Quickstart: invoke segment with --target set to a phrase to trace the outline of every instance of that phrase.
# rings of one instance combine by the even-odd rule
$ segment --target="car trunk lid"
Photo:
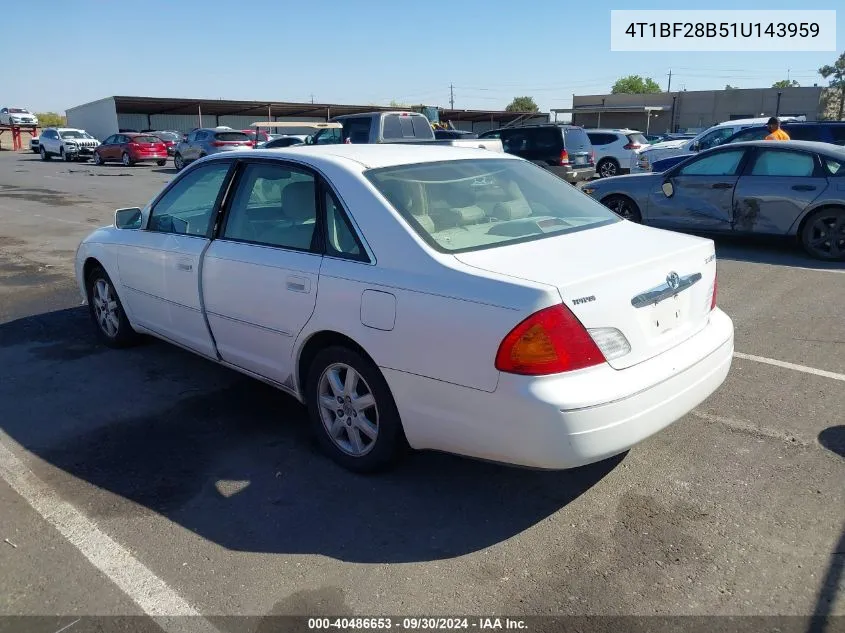
[[[658,355],[678,345],[702,329],[707,323],[710,312],[716,268],[714,246],[711,240],[640,226],[627,222],[619,222],[608,226],[517,244],[455,255],[459,261],[480,269],[555,286],[559,291],[565,304],[589,330],[614,328],[622,332],[630,345],[630,352],[607,362],[616,369],[624,369]]]

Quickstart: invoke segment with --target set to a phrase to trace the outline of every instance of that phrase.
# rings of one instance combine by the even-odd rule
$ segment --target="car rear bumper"
[[[578,168],[563,166],[551,166],[547,168],[557,176],[573,184],[579,182],[589,180],[595,177],[596,171],[594,166],[588,167]]]
[[[155,155],[149,154],[130,155],[130,156],[134,162],[153,162],[157,161],[166,160],[168,157],[167,153],[163,152]]]
[[[684,343],[661,355],[624,370],[615,370],[607,364],[569,374],[537,378],[502,374],[496,392],[489,393],[387,369],[383,370],[399,408],[408,442],[415,448],[440,450],[498,462],[547,469],[566,469],[599,461],[623,452],[680,419],[709,396],[722,384],[730,369],[733,352],[733,323],[727,315],[717,308],[710,315],[708,325]]]

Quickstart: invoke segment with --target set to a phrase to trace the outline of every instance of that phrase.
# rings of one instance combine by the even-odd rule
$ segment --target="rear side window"
[[[216,140],[221,141],[230,141],[228,142],[237,141],[244,142],[251,141],[248,135],[241,132],[219,132],[214,135]]]
[[[433,138],[433,132],[427,118],[423,116],[405,116],[392,114],[384,116],[382,134],[384,139],[423,138]]]
[[[627,135],[628,141],[633,144],[645,145],[650,144],[646,138],[643,134],[639,133],[633,133]]]
[[[809,177],[813,175],[815,168],[815,163],[811,155],[799,152],[764,150],[758,155],[750,175],[760,176],[803,177]]]
[[[828,129],[832,139],[832,143],[839,145],[845,145],[845,125],[831,125]]]
[[[565,148],[569,153],[580,151],[588,151],[592,149],[592,145],[586,132],[580,128],[566,128],[564,132]]]
[[[751,141],[763,140],[769,133],[766,128],[750,128],[738,133],[730,139],[730,143],[744,142]]]
[[[821,128],[818,126],[805,126],[784,126],[784,130],[789,135],[791,140],[817,141],[820,140],[820,136]]]
[[[358,117],[360,118],[347,119],[343,121],[343,134],[344,140],[348,138],[352,144],[365,144],[369,142],[369,136],[371,125],[371,117]]]
[[[606,145],[612,143],[616,140],[616,136],[611,134],[604,133],[600,133],[588,132],[588,136],[591,142],[595,146],[599,146]]]

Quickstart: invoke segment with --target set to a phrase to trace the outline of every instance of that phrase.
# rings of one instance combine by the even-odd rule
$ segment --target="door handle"
[[[795,185],[791,187],[791,189],[797,191],[812,191],[816,190],[816,186],[810,185]]]
[[[302,277],[292,276],[287,278],[287,284],[286,282],[287,289],[295,292],[310,293],[310,281]]]
[[[711,188],[716,189],[729,189],[733,187],[734,185],[730,183],[716,183],[712,185],[711,184]]]
[[[191,263],[179,262],[177,265],[177,269],[181,270],[182,271],[189,272],[193,270],[193,267]]]

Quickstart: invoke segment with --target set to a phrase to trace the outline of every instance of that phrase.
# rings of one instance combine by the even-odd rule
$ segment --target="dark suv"
[[[480,138],[497,138],[501,140],[504,151],[528,160],[545,168],[572,184],[595,177],[595,157],[593,147],[586,132],[579,126],[560,124],[540,124],[534,125],[494,130],[481,134]]]

